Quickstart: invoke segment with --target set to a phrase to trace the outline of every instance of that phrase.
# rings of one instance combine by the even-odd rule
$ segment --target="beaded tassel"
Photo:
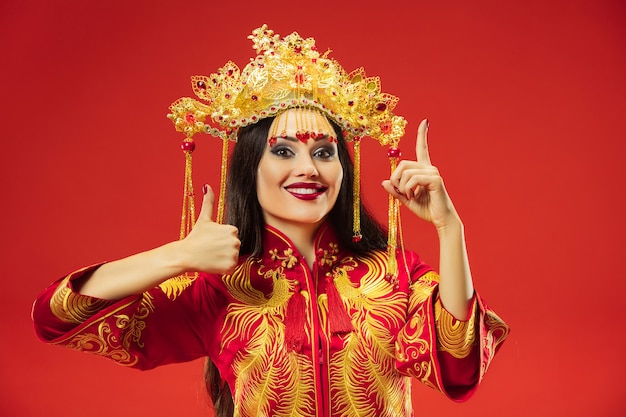
[[[192,154],[195,148],[195,143],[191,137],[187,137],[182,143],[181,148],[185,155],[185,171],[183,197],[182,212],[181,218],[180,239],[182,240],[187,236],[195,224],[195,216],[194,193],[192,177]]]
[[[362,237],[360,226],[360,176],[360,166],[361,162],[360,151],[360,137],[356,136],[353,141],[354,166],[353,183],[353,235],[352,239],[355,243],[360,241]]]
[[[395,278],[398,273],[398,268],[396,256],[399,212],[399,200],[391,195],[389,195],[388,216],[388,242],[387,246],[388,262],[388,275]],[[397,167],[398,161],[401,155],[400,150],[394,146],[388,149],[388,153],[392,173]]]
[[[223,225],[224,219],[225,198],[226,184],[226,179],[228,162],[229,142],[228,138],[223,138],[222,154],[221,165],[219,198],[217,211],[216,222]]]

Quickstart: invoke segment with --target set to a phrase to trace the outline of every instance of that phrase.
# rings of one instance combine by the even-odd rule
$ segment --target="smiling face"
[[[318,226],[326,217],[336,202],[343,178],[343,170],[337,152],[335,133],[327,119],[318,112],[310,109],[289,109],[281,114],[273,121],[267,140],[266,148],[258,166],[257,185],[257,194],[266,224],[282,230],[295,225]],[[305,139],[301,136],[304,131],[315,133],[314,138]]]

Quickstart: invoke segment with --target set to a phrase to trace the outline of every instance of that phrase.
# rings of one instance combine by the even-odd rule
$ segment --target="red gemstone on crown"
[[[187,113],[185,116],[185,121],[186,119],[187,123],[192,124],[196,123],[197,120],[196,119],[193,113]]]
[[[388,157],[393,158],[399,158],[401,155],[401,151],[399,148],[395,147],[390,147],[388,150]]]
[[[196,83],[197,88],[201,89],[202,90],[206,90],[206,83],[205,85],[204,81],[201,80]]]
[[[354,105],[354,101],[350,100],[350,102],[349,100],[347,104],[350,106],[353,106]]]
[[[195,149],[195,143],[192,141],[183,141],[181,145],[181,149],[184,151],[189,152],[193,152]]]
[[[258,99],[259,98],[255,95],[252,95],[251,98],[253,101],[257,101]]]
[[[382,111],[386,110],[387,106],[386,104],[381,102],[382,103],[378,103],[375,105],[375,109],[378,111]]]

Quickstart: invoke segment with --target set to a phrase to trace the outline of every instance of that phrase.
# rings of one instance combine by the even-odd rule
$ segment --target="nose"
[[[305,155],[297,161],[296,176],[304,176],[305,178],[309,178],[318,177],[319,173],[315,164],[311,157],[309,155]]]

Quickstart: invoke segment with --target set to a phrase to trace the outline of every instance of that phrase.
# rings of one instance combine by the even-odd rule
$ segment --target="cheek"
[[[258,196],[262,196],[267,194],[273,191],[281,186],[283,180],[277,167],[267,163],[267,159],[262,158],[259,164],[257,172],[257,181],[256,188]]]
[[[333,172],[331,175],[336,179],[334,182],[335,189],[336,193],[338,193],[341,187],[343,180],[343,169],[340,163],[339,163],[334,167]]]

